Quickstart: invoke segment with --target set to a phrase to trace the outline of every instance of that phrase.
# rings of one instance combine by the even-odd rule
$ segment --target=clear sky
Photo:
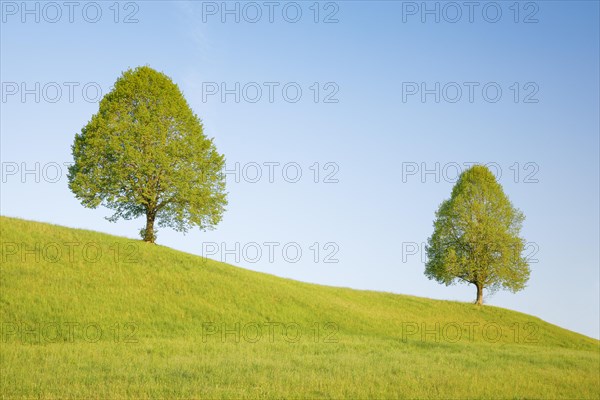
[[[68,189],[64,164],[71,161],[70,147],[75,135],[98,109],[98,92],[106,93],[123,70],[144,64],[165,72],[177,83],[227,161],[229,206],[222,222],[214,231],[180,234],[164,228],[158,232],[158,243],[279,276],[318,283],[473,302],[476,289],[465,285],[446,287],[428,280],[423,274],[422,245],[431,233],[435,210],[449,195],[458,170],[470,162],[489,163],[514,205],[527,215],[522,234],[528,240],[532,273],[527,289],[517,294],[500,292],[486,299],[488,303],[529,313],[578,332],[599,338],[599,7],[597,1],[459,2],[342,1],[338,2],[168,2],[164,1],[47,3],[2,1],[1,42],[1,151],[2,169],[1,214],[134,237],[145,221],[106,222],[110,210],[83,208]]]

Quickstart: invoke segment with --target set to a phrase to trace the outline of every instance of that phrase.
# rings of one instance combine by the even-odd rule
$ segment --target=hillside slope
[[[94,398],[145,397],[257,398],[272,397],[301,398],[431,397],[458,398],[598,398],[600,391],[600,354],[598,341],[553,325],[528,315],[490,306],[479,307],[469,304],[308,284],[254,272],[163,247],[103,234],[0,216],[1,256],[0,260],[1,384],[3,397],[90,397]]]

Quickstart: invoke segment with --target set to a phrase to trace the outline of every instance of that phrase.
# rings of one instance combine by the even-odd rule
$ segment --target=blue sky
[[[214,231],[183,234],[160,229],[158,243],[189,252],[203,254],[248,268],[304,281],[472,302],[476,290],[464,284],[446,288],[423,276],[422,245],[431,233],[435,209],[450,193],[457,170],[472,162],[489,163],[513,203],[527,215],[522,233],[529,243],[532,273],[527,289],[517,294],[500,292],[486,299],[488,303],[533,314],[548,321],[599,338],[599,211],[599,3],[591,1],[510,2],[477,2],[472,11],[462,2],[417,2],[384,1],[320,2],[253,2],[119,2],[78,2],[70,9],[62,3],[22,2],[2,2],[1,36],[1,214],[136,237],[143,220],[108,223],[109,209],[84,209],[68,190],[64,163],[71,161],[70,149],[74,136],[98,109],[97,92],[106,93],[124,69],[146,64],[173,77],[227,161],[229,206],[222,222]]]

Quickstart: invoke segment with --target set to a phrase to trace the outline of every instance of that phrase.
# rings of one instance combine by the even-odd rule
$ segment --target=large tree
[[[154,224],[184,232],[196,226],[202,229],[210,229],[220,222],[227,202],[225,190],[224,157],[218,153],[212,139],[208,139],[204,134],[201,121],[193,112],[176,84],[167,75],[144,66],[125,71],[99,104],[99,110],[75,138],[72,148],[74,163],[69,169],[69,187],[85,207],[95,208],[102,204],[115,212],[109,219],[114,222],[120,218],[131,219],[146,216],[146,225],[140,232],[144,241],[153,243],[156,237]]]
[[[483,288],[493,291],[503,288],[515,292],[524,288],[530,274],[528,262],[522,255],[526,242],[519,236],[524,214],[513,206],[490,170],[484,166],[476,165],[462,172],[452,191],[450,199],[444,201],[437,210],[433,234],[428,240],[425,276],[447,285],[463,282],[475,285],[477,289],[476,305],[483,304]]]

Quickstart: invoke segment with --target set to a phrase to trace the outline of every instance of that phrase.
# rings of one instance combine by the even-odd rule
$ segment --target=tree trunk
[[[151,212],[148,212],[146,216],[147,221],[146,222],[146,226],[144,232],[144,236],[143,240],[147,242],[154,243],[156,238],[155,239],[154,226],[155,214]]]
[[[482,285],[478,284],[476,284],[477,290],[477,298],[475,304],[478,305],[483,305],[483,289]]]

